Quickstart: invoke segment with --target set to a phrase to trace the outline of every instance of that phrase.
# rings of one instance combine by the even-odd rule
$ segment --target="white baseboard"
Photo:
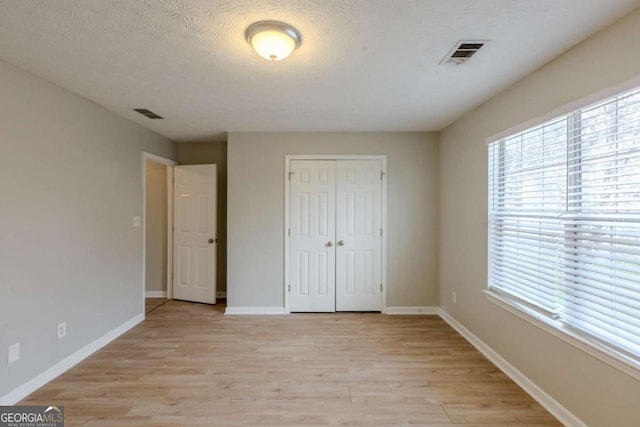
[[[435,315],[439,314],[439,307],[423,306],[403,306],[401,307],[385,307],[382,311],[382,313],[390,315]]]
[[[226,299],[227,297],[227,292],[225,291],[218,291],[216,295],[217,298],[222,299]]]
[[[145,294],[145,298],[166,298],[167,296],[167,292],[165,291],[146,291]]]
[[[139,314],[126,322],[62,360],[40,374],[0,398],[0,405],[14,405],[21,400],[55,378],[71,368],[89,356],[132,328],[144,320],[144,314]]]
[[[283,307],[226,307],[225,311],[225,315],[277,315],[286,314],[286,313]]]
[[[445,311],[440,309],[438,314],[442,318],[503,372],[523,389],[562,423],[566,426],[573,427],[588,427],[585,423],[554,399],[537,385],[485,343]]]
[[[439,315],[439,307],[421,306],[409,306],[407,307],[387,307],[382,310],[382,313],[392,315]],[[274,315],[287,314],[283,307],[226,307],[225,314],[236,315],[262,315],[269,314]]]

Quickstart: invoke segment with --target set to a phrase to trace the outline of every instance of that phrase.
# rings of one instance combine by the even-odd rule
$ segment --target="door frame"
[[[290,215],[290,184],[289,175],[291,168],[291,161],[299,160],[379,160],[382,164],[382,170],[383,176],[381,181],[382,189],[382,238],[382,247],[381,251],[382,259],[381,272],[382,278],[381,307],[381,312],[385,312],[387,306],[386,302],[387,288],[387,167],[387,155],[285,155],[285,164],[284,183],[285,187],[284,208],[285,213],[284,224],[284,281],[283,285],[284,299],[284,309],[285,313],[291,313],[290,308],[288,287],[290,283],[289,270],[290,266],[289,241]]]
[[[142,314],[145,315],[146,281],[146,191],[147,186],[146,177],[146,162],[149,161],[156,163],[165,165],[167,169],[167,249],[167,299],[172,299],[173,253],[173,234],[172,230],[173,220],[173,167],[178,164],[176,161],[143,151],[141,160],[142,168],[142,222]]]

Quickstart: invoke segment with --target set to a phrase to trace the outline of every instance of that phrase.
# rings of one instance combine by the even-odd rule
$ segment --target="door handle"
[[[344,242],[345,241],[341,240],[337,242],[338,246],[344,246]]]
[[[216,241],[212,238],[210,238],[209,240],[208,238],[208,243],[211,244],[212,244]]]
[[[329,242],[327,242],[326,246],[331,247],[333,246],[333,244],[330,240]]]

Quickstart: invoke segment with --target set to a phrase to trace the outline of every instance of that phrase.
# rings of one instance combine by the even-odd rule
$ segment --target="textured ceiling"
[[[490,97],[639,5],[640,0],[76,0],[0,0],[0,57],[164,135],[177,140],[209,139],[229,131],[410,131],[439,130]],[[303,36],[302,46],[285,61],[272,63],[257,56],[243,38],[244,30],[250,23],[266,19],[284,20],[298,28]],[[466,66],[438,65],[446,53],[461,39],[492,40]],[[147,108],[167,118],[163,120],[150,120],[130,110],[137,107]]]

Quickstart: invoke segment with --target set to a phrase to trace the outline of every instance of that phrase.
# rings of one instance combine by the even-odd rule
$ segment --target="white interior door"
[[[336,184],[335,180],[336,166],[335,161],[292,161],[290,167],[290,300],[290,311],[319,312],[335,311],[335,202]]]
[[[174,245],[173,299],[212,304],[216,303],[216,248],[217,244],[216,227],[216,164],[202,165],[176,166],[174,172]]]
[[[382,262],[382,191],[381,178],[382,168],[381,161],[375,160],[337,161],[336,237],[337,242],[336,263],[336,311],[381,311]]]
[[[292,160],[290,164],[289,239],[289,262],[290,268],[289,309],[294,312],[369,311],[381,311],[382,257],[382,162],[378,160]]]

